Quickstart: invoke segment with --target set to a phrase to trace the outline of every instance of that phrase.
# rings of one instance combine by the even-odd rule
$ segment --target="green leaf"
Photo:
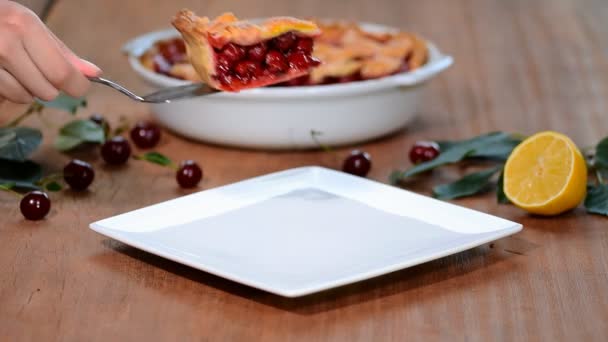
[[[88,119],[73,120],[60,129],[60,134],[55,142],[55,147],[62,151],[70,150],[85,142],[102,144],[105,140],[105,135],[103,127]]]
[[[501,169],[501,167],[494,167],[494,168],[472,173],[467,175],[455,182],[437,186],[433,190],[434,196],[440,199],[452,199],[476,194],[486,189],[493,175]]]
[[[149,152],[139,156],[134,156],[135,159],[149,161],[149,162],[164,166],[169,166],[173,164],[173,162],[167,157],[157,152]]]
[[[42,135],[39,130],[25,127],[5,127],[0,129],[0,158],[10,160],[23,162],[38,148],[42,141]]]
[[[389,176],[389,182],[391,185],[395,185],[399,184],[402,178],[402,172],[398,170],[394,170]]]
[[[598,168],[607,169],[608,169],[608,136],[600,141],[596,147],[595,158],[595,164]]]
[[[488,135],[484,135],[470,139],[458,141],[437,141],[441,151],[445,151],[463,144],[477,144],[481,142],[483,144],[475,148],[476,149],[465,157],[470,158],[482,158],[500,160],[504,161],[508,158],[512,151],[523,139],[519,136],[514,134],[498,133],[500,136],[495,141],[492,136],[492,140],[485,143],[482,140],[490,138],[491,135],[496,133],[492,133]]]
[[[54,181],[53,181],[46,184],[45,185],[46,190],[53,192],[61,191],[62,187],[58,182]]]
[[[497,198],[498,203],[505,204],[511,203],[507,197],[504,192],[504,178],[503,180],[504,174],[504,170],[502,173],[501,171],[497,184],[497,188],[496,192]]]
[[[483,135],[467,140],[452,143],[448,145],[444,142],[444,148],[438,157],[430,161],[416,165],[403,173],[401,177],[409,177],[435,168],[444,165],[458,162],[476,153],[480,154],[486,151],[497,151],[496,146],[500,143],[512,139],[510,134],[502,132],[495,132]],[[487,150],[489,146],[493,150]]]
[[[64,136],[61,135],[56,138],[56,140],[54,144],[55,148],[61,151],[67,151],[72,149],[86,142],[78,137]]]
[[[42,169],[39,165],[31,161],[22,162],[0,159],[0,183],[12,183],[16,188],[33,189],[38,189],[38,186],[34,184],[42,177]]]
[[[38,103],[45,107],[50,107],[59,109],[75,114],[80,107],[87,107],[87,102],[84,97],[78,98],[74,98],[62,93],[53,100],[51,101],[45,101],[37,100]]]
[[[585,207],[588,213],[603,215],[608,216],[608,184],[599,184],[601,185],[594,186],[589,189],[586,197],[584,203]]]

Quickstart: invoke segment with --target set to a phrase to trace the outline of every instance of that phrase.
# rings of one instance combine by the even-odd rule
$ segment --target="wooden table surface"
[[[0,341],[116,341],[120,340],[171,341],[259,340],[296,341],[332,340],[341,341],[414,340],[529,341],[536,340],[605,341],[608,335],[608,218],[586,215],[581,208],[556,218],[534,218],[511,206],[496,204],[492,194],[454,202],[523,223],[524,231],[510,238],[365,282],[298,299],[286,299],[259,291],[150,255],[99,235],[88,229],[89,222],[189,193],[177,189],[171,172],[155,166],[134,162],[118,170],[108,170],[95,156],[87,156],[97,169],[97,178],[90,192],[77,195],[68,191],[52,194],[53,210],[43,222],[24,222],[13,197],[0,193]],[[378,22],[414,30],[436,42],[446,52],[454,55],[456,63],[450,70],[427,85],[416,121],[402,133],[359,146],[371,153],[374,163],[370,178],[386,183],[392,169],[408,167],[407,150],[415,140],[432,138],[459,139],[494,130],[528,133],[549,129],[565,132],[583,147],[608,134],[608,8],[604,0],[574,0],[334,1],[221,1],[59,0],[52,6],[46,21],[52,30],[79,54],[99,64],[107,76],[141,93],[149,89],[130,69],[120,51],[121,45],[134,36],[168,26],[169,18],[183,6],[212,16],[229,9],[244,17],[279,15],[338,17]],[[195,143],[165,132],[159,150],[175,159],[194,158],[202,163],[206,176],[200,189],[207,189],[266,173],[309,164],[339,167],[339,160],[323,152],[279,152],[247,151]],[[89,107],[80,115],[101,112],[115,122],[121,114],[134,119],[150,117],[147,108],[96,85],[89,94]],[[24,124],[44,129],[45,145],[34,157],[50,170],[59,169],[69,159],[49,146],[59,125],[69,116],[51,111],[45,115],[48,126],[35,117]],[[432,185],[458,176],[459,169],[441,171],[410,188],[426,194]],[[5,121],[21,108],[5,105],[1,110],[0,120]]]

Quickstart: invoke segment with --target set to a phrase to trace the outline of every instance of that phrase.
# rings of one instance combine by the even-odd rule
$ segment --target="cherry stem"
[[[12,189],[13,186],[12,185],[0,184],[0,191],[4,191],[12,194],[18,197],[18,198],[22,198],[23,196],[22,194]]]
[[[40,113],[44,107],[45,106],[37,102],[34,102],[29,106],[27,110],[9,122],[6,126],[7,127],[14,127],[16,126],[26,118],[32,114],[35,113]]]
[[[46,184],[47,184],[62,178],[63,177],[63,173],[52,173],[54,174],[50,174],[42,178],[35,183],[37,185],[39,185],[44,188]]]

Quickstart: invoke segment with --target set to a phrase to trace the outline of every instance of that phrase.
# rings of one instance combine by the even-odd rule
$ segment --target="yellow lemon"
[[[585,160],[578,148],[568,136],[555,132],[548,131],[538,133],[526,139],[515,148],[507,160],[504,171],[504,193],[513,204],[531,213],[543,215],[555,215],[576,207],[585,198],[587,179],[587,169]]]

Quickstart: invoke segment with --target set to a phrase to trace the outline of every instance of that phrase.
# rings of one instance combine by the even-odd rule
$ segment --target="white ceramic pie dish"
[[[295,87],[258,88],[237,93],[221,93],[164,104],[151,105],[152,113],[162,124],[179,134],[196,140],[223,145],[252,148],[276,149],[314,148],[318,146],[311,136],[311,130],[322,132],[322,143],[334,146],[359,143],[395,132],[408,124],[415,117],[421,86],[454,63],[452,57],[442,54],[431,42],[427,42],[430,54],[428,62],[420,68],[413,71],[377,79],[343,84]],[[190,82],[168,77],[146,69],[137,58],[157,41],[178,36],[177,30],[170,29],[148,33],[136,38],[126,44],[123,50],[128,53],[131,66],[142,78],[158,88],[182,85]],[[389,27],[373,24],[360,24],[363,28],[370,31],[383,32],[395,30]]]

